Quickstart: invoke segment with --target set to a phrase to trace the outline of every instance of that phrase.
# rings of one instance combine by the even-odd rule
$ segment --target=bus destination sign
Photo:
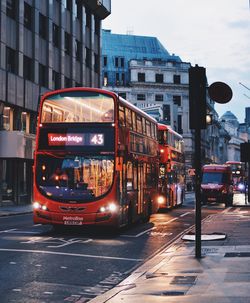
[[[103,146],[104,144],[104,134],[102,133],[52,133],[48,133],[48,145],[51,146]]]

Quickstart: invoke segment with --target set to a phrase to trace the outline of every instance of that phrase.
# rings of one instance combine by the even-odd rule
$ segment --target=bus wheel
[[[133,213],[132,204],[130,201],[128,211],[128,218],[127,219],[128,225],[132,224],[133,220]]]
[[[148,201],[147,206],[146,213],[144,217],[143,218],[143,222],[145,223],[149,222],[151,214],[152,214],[152,206],[151,201]]]

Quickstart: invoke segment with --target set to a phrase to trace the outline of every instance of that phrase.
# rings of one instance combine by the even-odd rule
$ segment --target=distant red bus
[[[120,227],[141,219],[145,221],[149,220],[150,214],[157,211],[158,160],[157,124],[154,119],[114,93],[100,89],[88,88],[69,88],[46,93],[41,99],[39,113],[34,160],[34,176],[33,213],[34,223],[58,225],[107,225],[115,227]]]
[[[232,177],[234,189],[235,191],[239,191],[244,192],[246,184],[245,183],[246,174],[244,166],[244,163],[239,161],[227,161],[225,164],[230,166],[232,171]]]
[[[160,162],[159,185],[159,192],[161,196],[159,199],[159,208],[171,208],[182,204],[184,200],[185,190],[185,171],[184,150],[184,146],[183,137],[172,129],[171,127],[163,124],[158,124],[158,134],[159,142]]]

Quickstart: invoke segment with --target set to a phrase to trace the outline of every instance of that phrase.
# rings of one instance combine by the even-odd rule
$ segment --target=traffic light
[[[189,70],[189,119],[190,129],[206,129],[206,113],[207,115],[206,108],[206,69],[197,65],[194,67],[190,67]]]
[[[243,162],[250,162],[250,143],[241,143],[240,146],[240,159],[241,157],[240,161]]]

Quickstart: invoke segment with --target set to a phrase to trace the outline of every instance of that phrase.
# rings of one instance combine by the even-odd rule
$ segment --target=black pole
[[[195,157],[194,161],[195,169],[195,193],[196,201],[195,222],[196,230],[195,237],[195,243],[196,245],[195,250],[195,254],[196,258],[201,258],[201,130],[197,128],[196,130],[195,128]]]
[[[248,204],[250,201],[250,162],[248,162]]]

